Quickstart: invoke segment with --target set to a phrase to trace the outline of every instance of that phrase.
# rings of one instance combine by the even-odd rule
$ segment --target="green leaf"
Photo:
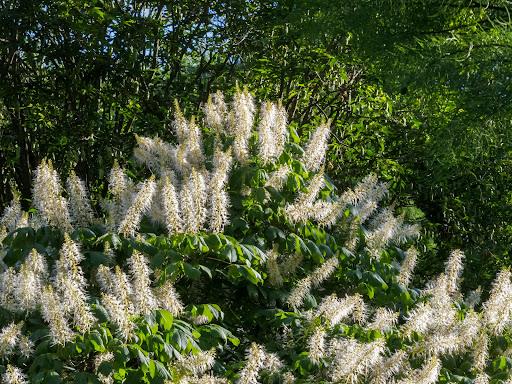
[[[178,329],[174,329],[174,331],[172,334],[172,339],[174,343],[178,346],[179,350],[183,351],[187,348],[188,340],[187,336],[185,333]]]
[[[87,259],[92,267],[96,267],[103,264],[104,265],[110,265],[111,263],[109,256],[102,252],[93,251],[89,251],[85,253]]]
[[[148,356],[137,346],[136,351],[137,356],[139,360],[142,365],[149,366],[150,360]]]
[[[201,328],[202,330],[206,330],[212,334],[215,337],[219,338],[225,343],[228,341],[233,344],[233,345],[238,346],[240,342],[240,340],[236,337],[228,330],[216,324],[210,324],[202,327]]]
[[[211,269],[203,265],[198,265],[198,268],[203,271],[208,275],[211,280],[212,278],[212,273]]]
[[[159,324],[165,331],[169,331],[172,327],[173,323],[173,318],[172,314],[168,311],[163,309],[157,311],[158,320]]]
[[[150,377],[153,379],[155,376],[156,371],[156,367],[155,362],[151,359],[150,358],[148,365]]]
[[[91,229],[87,228],[83,228],[79,231],[80,233],[80,237],[82,238],[82,242],[84,240],[92,241],[91,240],[96,238],[96,233],[94,233]]]
[[[300,138],[295,129],[290,127],[289,129],[290,135],[290,136],[295,144],[299,144],[300,142]]]
[[[178,351],[171,345],[167,343],[164,343],[163,346],[163,353],[166,357],[169,360],[173,359],[179,356],[180,355]]]
[[[235,263],[237,260],[238,259],[236,250],[235,249],[231,244],[227,244],[223,250],[222,251],[222,255],[225,256],[226,259],[232,263]]]
[[[99,322],[106,322],[110,319],[108,313],[104,307],[104,306],[97,302],[92,305],[92,309],[94,314],[95,315]]]
[[[155,256],[151,258],[151,267],[154,268],[158,268],[165,264],[166,258],[164,252],[160,251],[155,255]]]
[[[324,262],[324,258],[322,254],[322,253],[318,247],[313,241],[309,240],[307,240],[307,246],[312,258],[315,262],[319,264]]]
[[[279,239],[284,240],[286,237],[285,233],[280,229],[274,226],[269,226],[265,231],[265,235],[269,241],[274,241],[275,239]]]
[[[171,375],[169,371],[167,369],[164,364],[163,364],[159,361],[155,360],[154,362],[158,376],[164,379],[164,380],[171,379]]]
[[[218,234],[210,234],[205,240],[209,247],[213,250],[219,250],[221,247],[223,243],[220,238]]]
[[[198,280],[200,277],[201,273],[199,269],[195,267],[188,263],[184,263],[184,271],[186,276],[193,280]]]
[[[375,272],[368,272],[368,273],[371,277],[373,282],[377,282],[383,290],[387,290],[388,288],[388,287],[387,283],[383,280],[381,276]]]
[[[91,343],[95,351],[100,352],[105,352],[106,349],[104,345],[103,340],[101,336],[98,331],[94,330],[90,334],[89,342]]]
[[[239,270],[242,276],[243,276],[252,283],[256,285],[259,283],[263,283],[263,280],[261,276],[257,271],[252,268],[245,265],[241,266],[238,266],[238,270]]]
[[[267,192],[265,188],[257,188],[253,191],[256,201],[260,203],[264,203],[266,199],[267,195]]]
[[[206,253],[210,250],[204,238],[203,237],[199,237],[199,248],[202,253]]]
[[[254,255],[253,254],[251,250],[246,246],[242,244],[240,244],[240,247],[242,251],[243,257],[250,261],[252,260]]]
[[[375,290],[373,286],[366,284],[365,285],[367,290],[367,294],[369,298],[369,299],[373,299],[375,294]]]
[[[113,374],[113,378],[116,380],[124,381],[125,378],[127,373],[125,369],[121,368],[120,368],[115,372]]]
[[[311,251],[310,250],[304,241],[298,236],[294,234],[290,235],[294,238],[295,242],[295,252],[299,254],[301,254],[305,256],[310,256]]]

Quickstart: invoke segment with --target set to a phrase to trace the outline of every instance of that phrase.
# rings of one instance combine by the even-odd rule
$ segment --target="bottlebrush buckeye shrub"
[[[176,105],[174,124],[176,146],[156,138],[138,137],[134,157],[139,165],[127,170],[116,164],[110,172],[108,194],[102,202],[93,208],[84,184],[73,172],[63,184],[50,161],[43,161],[34,173],[33,210],[23,213],[17,198],[5,211],[0,222],[3,229],[2,270],[0,277],[0,349],[2,382],[8,383],[296,383],[365,383],[506,382],[512,364],[509,359],[512,283],[509,269],[501,272],[482,304],[479,291],[463,296],[458,287],[465,255],[456,249],[448,258],[445,272],[420,290],[410,286],[417,255],[413,243],[420,229],[382,204],[388,188],[371,174],[352,189],[339,193],[326,176],[322,166],[329,137],[329,123],[318,126],[304,146],[288,124],[283,106],[267,101],[258,109],[248,91],[238,91],[228,105],[220,92],[211,96],[204,107],[204,125],[185,118]]]

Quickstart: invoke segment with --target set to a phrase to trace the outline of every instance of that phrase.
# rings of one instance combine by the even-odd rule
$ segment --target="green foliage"
[[[510,92],[508,85],[509,64],[506,59],[510,36],[507,2],[415,1],[320,1],[190,2],[168,5],[152,1],[138,2],[135,8],[126,2],[20,1],[1,8],[0,77],[3,85],[0,97],[0,150],[1,170],[0,207],[9,202],[13,185],[26,200],[30,198],[32,168],[44,158],[51,158],[64,174],[74,168],[98,195],[104,194],[105,175],[115,159],[126,161],[134,146],[133,133],[161,136],[171,141],[169,112],[173,98],[180,98],[188,111],[196,114],[209,93],[217,88],[232,91],[237,80],[246,84],[261,98],[282,99],[291,120],[297,124],[299,136],[306,136],[320,119],[332,118],[334,126],[328,168],[332,177],[343,188],[353,185],[371,170],[389,182],[399,205],[417,205],[426,213],[430,240],[424,246],[437,261],[421,264],[425,274],[431,276],[440,270],[443,257],[453,246],[468,249],[468,274],[480,276],[477,280],[487,284],[499,267],[510,264],[507,244],[511,242],[510,217]]]
[[[135,383],[156,383],[179,376],[180,372],[170,372],[167,364],[183,354],[195,353],[212,348],[229,349],[239,344],[239,340],[229,331],[215,322],[222,322],[224,314],[217,304],[201,304],[188,306],[185,311],[186,317],[193,318],[199,315],[207,316],[207,324],[198,325],[176,318],[163,308],[145,317],[136,319],[134,334],[130,342],[124,342],[110,323],[107,312],[100,302],[99,289],[96,283],[89,289],[91,306],[98,322],[94,329],[76,337],[73,342],[62,346],[54,345],[48,334],[48,329],[39,315],[29,317],[24,313],[9,313],[4,310],[2,314],[2,324],[24,321],[26,332],[31,333],[31,339],[37,344],[34,354],[30,359],[10,360],[11,363],[29,364],[28,374],[32,383],[64,382],[93,383],[99,382],[95,374],[111,375],[116,382]],[[177,279],[182,276],[195,280],[198,269],[183,261],[187,253],[196,250],[187,246],[192,243],[197,244],[198,237],[177,239],[168,243],[165,238],[153,238],[154,242],[138,242],[122,239],[111,233],[103,233],[104,229],[97,227],[74,232],[74,238],[81,243],[85,258],[81,266],[86,276],[91,276],[100,264],[116,264],[102,249],[105,241],[109,243],[122,260],[135,249],[143,250],[150,254],[153,268],[164,267],[161,279]],[[24,228],[12,233],[4,240],[5,262],[9,265],[19,264],[32,249],[37,249],[50,262],[56,259],[63,240],[61,232],[45,227],[35,231],[31,228]],[[112,353],[111,358],[95,367],[95,357]],[[182,256],[177,256],[182,246],[187,250]],[[205,266],[197,266],[208,271]]]
[[[321,24],[329,26],[329,33],[349,34],[354,55],[360,61],[370,82],[386,93],[393,110],[388,110],[388,129],[381,134],[383,146],[376,157],[384,156],[385,167],[381,173],[397,181],[402,198],[411,197],[435,225],[436,237],[443,253],[454,247],[464,247],[468,252],[467,287],[488,282],[495,270],[510,263],[509,255],[511,206],[509,199],[511,153],[510,106],[511,92],[507,85],[511,65],[505,58],[510,45],[510,4],[501,1],[475,2],[418,0],[414,1],[381,1],[349,3],[341,8],[329,1],[319,2],[314,18]],[[429,266],[423,265],[424,273],[431,273]],[[374,117],[366,126],[370,127],[378,118]],[[341,20],[336,26],[333,20]]]
[[[159,271],[158,285],[170,278],[183,296],[198,290],[206,292],[200,301],[187,301],[187,320],[204,315],[210,324],[199,326],[190,323],[191,340],[203,350],[207,344],[221,349],[227,377],[235,377],[244,351],[251,342],[276,338],[260,323],[269,321],[276,330],[284,323],[299,333],[304,320],[285,307],[286,295],[297,279],[285,276],[285,288],[268,287],[267,253],[275,243],[280,254],[296,253],[304,257],[303,277],[334,255],[340,259],[340,268],[326,289],[333,290],[341,283],[349,294],[358,292],[377,305],[390,306],[405,313],[417,303],[419,292],[393,283],[398,270],[393,262],[404,260],[401,249],[385,249],[378,264],[368,253],[345,250],[347,227],[333,233],[309,224],[290,230],[282,210],[307,186],[311,176],[296,159],[302,151],[297,144],[306,139],[321,120],[332,119],[332,132],[326,164],[328,187],[321,192],[326,202],[373,171],[390,184],[391,200],[407,220],[423,224],[423,235],[416,245],[420,250],[418,271],[413,286],[421,287],[443,269],[445,257],[453,247],[467,250],[462,291],[483,286],[486,292],[497,271],[510,265],[512,201],[511,193],[510,64],[506,58],[511,45],[509,5],[506,1],[470,2],[450,1],[309,1],[183,1],[172,5],[153,1],[127,2],[25,1],[7,1],[0,9],[0,208],[6,206],[14,190],[20,191],[24,208],[30,208],[33,169],[44,158],[51,159],[63,176],[73,169],[87,182],[95,208],[108,195],[106,177],[115,159],[128,166],[127,173],[138,182],[148,174],[131,160],[135,135],[157,135],[171,142],[177,141],[170,128],[173,98],[180,98],[187,113],[198,114],[210,91],[221,89],[232,95],[237,81],[246,84],[260,98],[281,99],[288,113],[292,141],[279,161],[294,169],[282,192],[265,186],[265,182],[277,166],[256,163],[235,169],[229,187],[233,218],[223,234],[166,235],[163,227],[148,220],[142,221],[143,240],[124,240],[100,225],[75,232],[73,238],[81,243],[87,262],[82,266],[89,277],[100,264],[124,264],[135,248],[151,258],[151,267]],[[63,236],[51,228],[26,229],[10,235],[1,251],[5,265],[17,267],[34,248],[52,262],[58,259]],[[118,366],[138,380],[157,380],[164,359],[152,354],[143,370],[139,358],[154,352],[141,342],[142,356],[129,349],[130,360]],[[66,359],[51,345],[34,370],[43,370],[41,381],[54,382]],[[464,382],[468,367],[455,358],[444,361],[441,382]],[[499,352],[508,342],[500,339],[491,345],[496,356],[487,372],[498,381],[510,364]],[[84,338],[84,352],[73,352],[74,370],[91,370],[95,346]],[[305,380],[314,369],[303,349],[285,356]],[[237,350],[226,332],[210,330],[212,323],[232,332],[244,328]],[[241,299],[231,312],[214,306],[235,296]],[[103,250],[105,241],[116,251],[115,263]],[[174,322],[155,333],[162,338],[176,326]],[[320,299],[316,291],[306,302],[313,309]],[[99,290],[90,297],[101,313]],[[150,319],[137,322],[143,329],[158,320]],[[251,189],[248,196],[237,193],[243,185]],[[116,340],[110,324],[101,328]],[[73,380],[93,380],[88,372]],[[213,135],[204,138],[211,153]],[[30,331],[42,324],[36,325],[24,324]]]
[[[37,175],[46,174],[45,190],[37,176],[33,204],[41,209],[32,211],[31,226],[13,229],[2,242],[4,271],[0,276],[1,325],[0,350],[5,381],[13,365],[22,367],[31,382],[187,383],[192,381],[243,382],[252,376],[262,383],[289,380],[299,383],[378,380],[393,355],[403,353],[405,368],[388,369],[399,378],[413,382],[426,372],[440,382],[466,382],[486,373],[496,382],[507,378],[511,369],[506,352],[511,342],[509,331],[511,282],[509,271],[502,272],[483,306],[462,296],[458,288],[464,254],[452,252],[444,274],[421,290],[401,274],[412,273],[416,227],[403,219],[422,220],[421,210],[405,209],[402,216],[394,216],[392,209],[377,206],[388,190],[373,177],[366,178],[354,189],[340,194],[328,179],[306,167],[304,159],[323,148],[320,142],[303,150],[296,134],[290,134],[291,139],[272,164],[255,155],[244,161],[236,162],[225,188],[230,198],[230,223],[219,234],[205,230],[182,232],[167,230],[153,209],[145,210],[142,220],[136,213],[142,187],[156,178],[148,169],[136,166],[126,173],[146,183],[136,187],[125,179],[123,193],[131,198],[113,223],[118,185],[111,176],[108,197],[103,203],[105,216],[86,226],[75,221],[70,237],[59,228],[42,224],[49,215],[65,213],[44,211],[62,198],[51,165],[45,162],[38,168]],[[63,343],[55,335],[56,320],[46,315],[48,302],[43,286],[41,302],[33,309],[11,306],[24,298],[18,287],[24,286],[23,268],[36,251],[46,260],[52,278],[38,285],[53,287],[61,300],[69,300],[59,289],[65,262],[72,264],[69,280],[87,289],[87,303],[96,319],[89,330],[79,329],[65,305],[54,308],[73,327],[74,337]],[[116,284],[121,284],[120,271],[128,269],[134,291],[127,296],[134,306],[144,296],[147,307],[129,314],[130,332],[120,327],[113,302],[105,299],[110,290],[98,270],[115,267]],[[213,175],[222,168],[221,161],[207,159],[195,169],[171,158],[172,166],[181,172],[182,182],[174,182],[180,193],[180,212],[186,216],[186,182],[198,172]],[[240,131],[205,132],[206,154],[237,141]],[[16,325],[22,333],[15,338],[27,337],[34,345],[33,351],[6,347],[9,327]],[[160,141],[140,138],[136,158],[152,165],[152,147]],[[149,303],[148,292],[155,292],[166,286],[165,298],[174,297],[174,309]],[[183,158],[193,160],[193,124],[174,149],[185,148]],[[281,189],[269,183],[272,173],[284,165],[290,170]],[[130,218],[137,221],[138,232],[132,237],[120,235],[122,224]],[[315,211],[327,208],[336,213],[337,221],[331,225],[321,225],[323,216]],[[250,154],[262,149],[259,133],[252,132],[249,142]],[[206,205],[204,193],[198,187],[191,192],[199,205]],[[169,290],[169,282],[187,305],[177,310],[177,296]],[[70,252],[74,244],[79,244],[83,259]],[[488,345],[488,354],[479,355],[483,339]],[[301,214],[298,220],[291,214],[294,203]],[[136,254],[149,265],[136,267]],[[211,204],[207,211],[212,217],[219,208]],[[156,175],[168,174],[171,170],[155,168]],[[164,196],[163,192],[151,198],[154,205]],[[76,202],[68,187],[68,203]],[[216,191],[211,177],[208,193]],[[14,270],[18,280],[9,280]]]

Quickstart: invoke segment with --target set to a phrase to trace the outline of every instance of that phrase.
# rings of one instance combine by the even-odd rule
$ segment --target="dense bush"
[[[465,295],[458,289],[465,255],[454,249],[446,263],[446,271],[424,287],[413,287],[411,282],[418,253],[413,246],[421,230],[418,225],[395,213],[386,185],[370,174],[353,189],[339,192],[323,170],[330,130],[328,123],[320,124],[303,146],[297,133],[287,125],[287,113],[279,103],[263,102],[259,110],[248,91],[237,91],[229,104],[220,92],[212,95],[204,106],[204,124],[186,119],[176,104],[173,125],[178,144],[171,145],[158,138],[138,137],[134,158],[124,168],[116,163],[110,172],[108,192],[100,201],[90,201],[85,185],[73,172],[67,177],[65,191],[51,161],[43,161],[34,173],[32,209],[24,213],[16,197],[0,219],[5,231],[1,250],[4,270],[0,276],[2,380],[7,383],[142,383],[223,383],[270,383],[369,382],[374,383],[505,382],[512,366],[509,356],[512,285],[509,269],[501,271],[482,305],[478,290]]]
[[[223,89],[231,95],[237,81],[248,85],[260,99],[281,99],[301,138],[307,137],[320,118],[332,119],[332,135],[326,167],[331,178],[343,189],[351,187],[371,171],[387,182],[394,197],[402,206],[417,205],[430,223],[417,269],[420,275],[430,278],[441,271],[447,254],[454,248],[465,248],[466,256],[464,288],[474,289],[481,284],[488,288],[498,270],[510,264],[512,198],[510,194],[512,158],[510,63],[507,59],[512,43],[509,2],[501,0],[476,1],[446,0],[346,0],[342,3],[332,0],[230,0],[137,1],[13,0],[0,2],[0,211],[11,201],[11,185],[20,191],[23,208],[29,208],[34,168],[45,158],[52,160],[60,173],[67,175],[72,168],[89,187],[92,194],[100,193],[112,163],[130,157],[135,144],[134,134],[174,140],[170,132],[172,100],[177,97],[186,111],[196,115],[212,89]]]

